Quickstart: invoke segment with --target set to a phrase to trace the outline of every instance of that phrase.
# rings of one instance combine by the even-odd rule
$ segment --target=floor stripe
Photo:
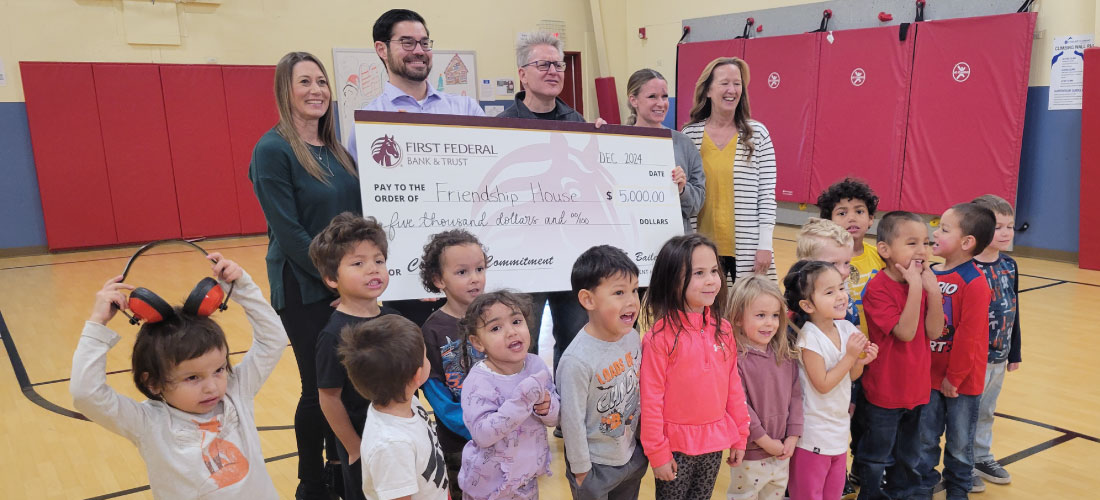
[[[1019,452],[1009,455],[998,460],[999,465],[1005,466],[1024,459],[1043,451],[1047,450],[1053,447],[1079,437],[1078,435],[1064,434],[1055,438],[1028,448]]]
[[[1100,287],[1100,284],[1081,282],[1069,280],[1058,280],[1067,283],[1095,287]],[[1055,278],[1051,278],[1040,276],[1021,273],[1020,272],[1019,276],[1024,277],[1035,278],[1047,280],[1056,280]]]
[[[1022,293],[1056,286],[1069,283],[1070,282],[1060,280],[1056,282],[1038,286],[1027,288],[1019,291],[1018,293]]]
[[[129,495],[146,491],[150,489],[150,485],[146,485],[138,487],[132,488],[108,494],[88,498],[84,500],[105,500]],[[269,463],[298,456],[298,452],[293,452],[273,457],[265,458],[263,462]]]
[[[88,420],[84,415],[59,406],[47,400],[37,393],[29,378],[11,334],[6,325],[2,313],[0,313],[0,332],[9,360],[22,392],[32,403],[57,414],[80,420]]]
[[[112,260],[129,259],[131,256],[105,257],[81,260],[26,265],[22,266],[1,267],[0,271],[25,269],[32,268],[71,264],[107,261]],[[267,246],[267,242],[263,244],[242,245],[222,247],[206,247],[211,251],[218,251],[231,249],[248,248],[263,246]],[[180,254],[195,251],[193,250],[181,250],[177,251],[160,252],[151,254],[147,254],[147,256]]]
[[[994,416],[1028,424],[1059,432],[1081,438],[1093,442],[1100,443],[1100,438],[1084,434],[1059,427],[1029,419],[1005,414],[997,412]]]

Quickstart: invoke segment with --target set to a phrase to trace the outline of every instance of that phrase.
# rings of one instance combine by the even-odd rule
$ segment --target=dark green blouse
[[[336,215],[346,210],[361,215],[362,209],[359,180],[344,169],[329,150],[310,146],[313,153],[322,154],[322,169],[328,168],[333,174],[328,185],[311,177],[297,159],[289,143],[273,129],[264,134],[254,148],[248,174],[267,221],[269,246],[266,258],[272,305],[277,311],[285,307],[283,269],[288,262],[300,286],[303,305],[325,300],[330,301],[336,297],[325,285],[310,259],[308,249],[313,237],[325,228]]]

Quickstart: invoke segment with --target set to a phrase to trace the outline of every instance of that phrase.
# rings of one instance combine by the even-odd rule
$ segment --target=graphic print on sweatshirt
[[[463,342],[461,338],[453,340],[448,336],[444,338],[448,341],[440,347],[443,370],[446,384],[456,401],[460,400],[463,381],[464,381],[468,372],[462,368],[461,349]],[[469,358],[469,365],[473,366],[485,358],[484,354],[474,349],[471,344],[466,346]]]
[[[415,409],[418,416],[423,420],[431,442],[432,452],[428,459],[425,470],[421,474],[425,481],[430,482],[440,489],[445,490],[449,490],[449,483],[443,453],[436,433],[435,426],[430,423],[428,414],[424,407],[419,405],[415,405]]]
[[[595,374],[597,382],[597,403],[596,408],[601,420],[599,430],[605,435],[615,438],[622,437],[628,427],[636,429],[640,412],[640,401],[637,352],[628,352],[616,361]]]
[[[222,423],[218,417],[206,422],[191,421],[197,425],[200,432],[202,445],[202,456],[203,463],[211,478],[220,489],[240,482],[248,475],[249,465],[247,458],[236,445],[217,436],[222,431]]]
[[[990,347],[991,351],[1007,352],[1014,327],[1017,313],[1017,297],[1015,293],[1015,278],[1016,270],[1013,264],[1008,263],[1006,259],[1002,259],[995,264],[983,266],[983,270],[992,294],[991,305],[989,315]]]

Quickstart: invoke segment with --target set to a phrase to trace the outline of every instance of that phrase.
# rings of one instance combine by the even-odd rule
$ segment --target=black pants
[[[288,264],[283,271],[285,307],[278,312],[289,337],[299,371],[302,385],[300,398],[294,415],[294,428],[298,454],[298,477],[302,485],[301,492],[308,498],[325,498],[325,482],[323,450],[328,446],[327,456],[331,460],[336,460],[335,438],[321,410],[316,380],[315,353],[316,340],[320,331],[327,323],[334,310],[327,299],[313,304],[302,304],[299,285]]]
[[[442,299],[434,301],[424,301],[416,299],[404,300],[384,301],[384,305],[392,308],[398,311],[400,315],[411,321],[417,325],[422,325],[433,312],[443,306],[446,301]]]
[[[731,287],[737,278],[737,269],[735,256],[720,256],[719,258],[722,269],[726,275],[727,279],[727,287]]]
[[[535,293],[530,294],[532,301],[532,313],[528,327],[531,331],[531,344],[530,352],[537,353],[538,333],[541,323],[544,306],[548,301],[553,322],[552,333],[555,340],[554,355],[554,366],[555,370],[562,354],[588,320],[587,312],[579,303],[577,295],[570,291]]]

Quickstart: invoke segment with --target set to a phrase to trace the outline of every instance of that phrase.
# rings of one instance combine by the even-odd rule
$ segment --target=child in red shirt
[[[944,325],[941,294],[934,275],[927,265],[929,239],[926,225],[916,214],[896,211],[885,215],[878,225],[877,249],[887,266],[869,281],[862,293],[870,340],[879,346],[878,358],[866,367],[863,376],[863,400],[856,406],[866,432],[859,442],[854,469],[860,478],[859,499],[910,498],[919,487],[920,443],[917,437],[920,427],[921,406],[928,402],[928,386],[930,359],[929,340],[938,338]],[[887,480],[886,490],[881,486],[884,473]]]
[[[974,461],[972,449],[975,438],[979,404],[984,386],[986,361],[988,354],[988,315],[991,293],[984,276],[973,261],[974,256],[982,252],[992,240],[996,223],[995,215],[987,208],[965,202],[948,209],[941,218],[941,224],[934,234],[934,254],[945,258],[945,263],[936,265],[934,269],[943,298],[946,326],[940,339],[931,341],[931,388],[929,401],[922,411],[920,420],[921,460],[921,493],[930,496],[941,475],[935,468],[939,463],[941,438],[946,434],[943,477],[948,500],[966,499],[971,486]]]

